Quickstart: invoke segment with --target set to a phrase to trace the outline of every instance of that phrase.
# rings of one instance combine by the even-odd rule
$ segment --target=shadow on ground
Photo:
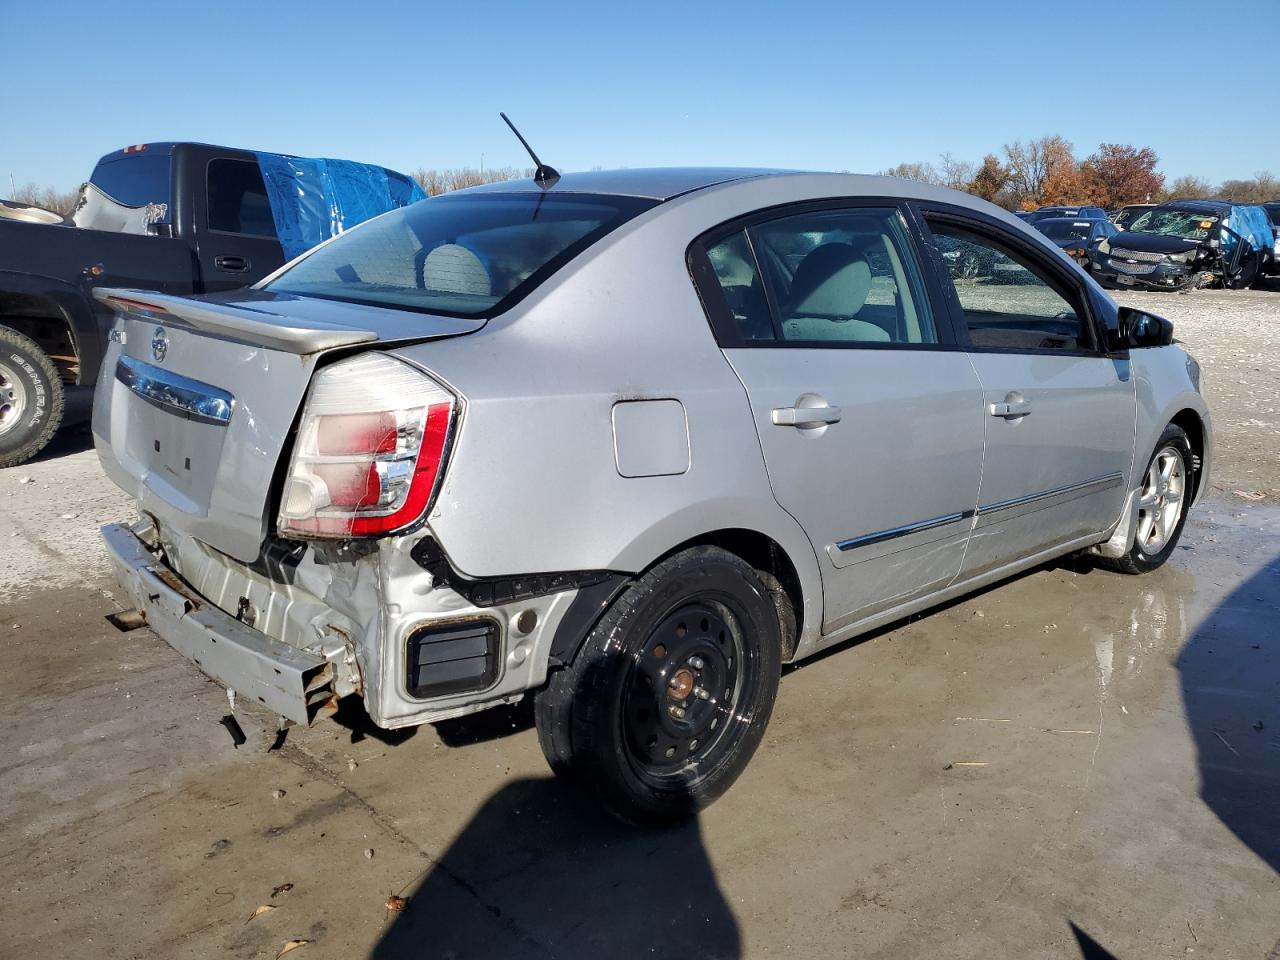
[[[429,957],[576,958],[637,957],[734,958],[742,956],[738,925],[718,886],[696,821],[658,832],[626,827],[599,813],[567,786],[547,778],[516,780],[490,797],[414,890],[406,894],[407,904],[370,955],[375,960],[406,960]]]
[[[1195,631],[1182,650],[1177,661],[1187,722],[1197,750],[1203,801],[1236,836],[1275,871],[1280,872],[1280,828],[1277,824],[1280,790],[1280,557],[1276,557],[1229,595]]]

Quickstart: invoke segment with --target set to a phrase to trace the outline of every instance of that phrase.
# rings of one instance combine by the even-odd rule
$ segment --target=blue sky
[[[622,166],[716,164],[875,171],[902,161],[935,160],[943,150],[972,161],[1014,139],[1060,132],[1084,155],[1103,141],[1151,145],[1169,177],[1191,172],[1216,181],[1280,168],[1280,0],[1111,4],[1022,2],[758,3],[741,0],[628,3],[499,2],[306,4],[273,1],[65,3],[0,0],[0,181],[71,188],[86,178],[97,156],[129,143],[188,138],[264,150],[372,161],[407,172],[422,166],[523,165],[527,160],[496,114],[505,108],[547,162],[564,170]],[[1231,11],[1221,28],[1213,23],[1214,10]],[[1242,24],[1244,41],[1227,39]],[[1223,63],[1237,49],[1240,63]]]

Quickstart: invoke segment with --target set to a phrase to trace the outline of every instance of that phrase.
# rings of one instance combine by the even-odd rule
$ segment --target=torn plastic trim
[[[625,575],[603,570],[535,574],[499,577],[465,578],[454,570],[443,550],[433,538],[425,537],[412,548],[412,558],[439,583],[450,588],[476,606],[483,608],[562,592],[572,589],[582,589],[619,578],[625,579]]]

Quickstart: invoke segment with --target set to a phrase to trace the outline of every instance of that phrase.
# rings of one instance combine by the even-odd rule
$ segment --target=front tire
[[[763,580],[748,563],[722,549],[704,546],[682,551],[656,565],[630,585],[602,617],[571,664],[555,674],[536,700],[538,736],[552,769],[592,792],[609,812],[631,823],[656,826],[686,818],[714,801],[736,780],[757,748],[772,711],[780,675],[781,639],[777,608]]]
[[[1149,461],[1138,496],[1136,528],[1133,544],[1128,553],[1119,558],[1104,558],[1103,565],[1128,574],[1147,573],[1163,565],[1175,549],[1184,526],[1193,491],[1193,454],[1186,433],[1179,427],[1170,424],[1163,432]]]
[[[38,454],[52,438],[62,420],[64,404],[64,391],[55,366],[45,353],[34,341],[12,329],[0,325],[0,468],[14,466],[25,462]]]

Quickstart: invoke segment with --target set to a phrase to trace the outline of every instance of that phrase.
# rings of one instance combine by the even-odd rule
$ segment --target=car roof
[[[1199,199],[1173,199],[1158,205],[1160,207],[1185,210],[1191,212],[1219,212],[1234,205],[1231,201],[1223,200]]]
[[[1047,217],[1037,221],[1037,226],[1055,223],[1096,223],[1109,222],[1108,218],[1093,216],[1062,216],[1060,217]]]
[[[662,201],[705,188],[738,180],[797,175],[804,171],[756,168],[706,167],[659,167],[565,173],[549,184],[540,184],[532,179],[520,179],[495,182],[468,188],[465,193],[523,193],[544,191],[550,193],[581,193],[637,197]]]

